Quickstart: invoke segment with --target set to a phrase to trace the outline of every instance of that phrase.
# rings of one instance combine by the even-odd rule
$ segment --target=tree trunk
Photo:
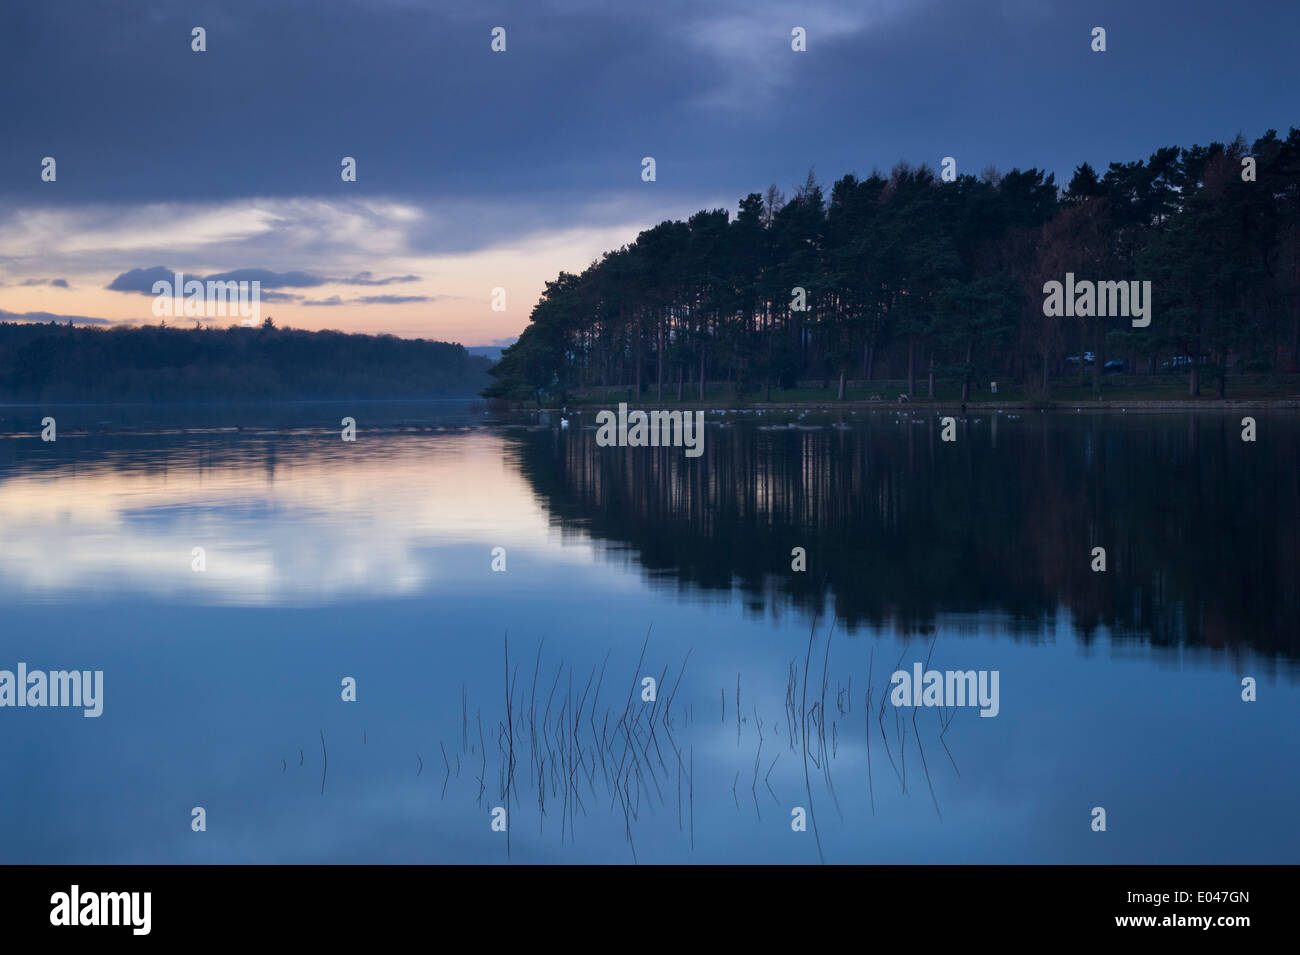
[[[973,357],[973,340],[968,340],[963,377],[961,396],[961,402],[964,408],[969,399],[971,374],[970,367]]]
[[[928,391],[930,400],[935,398],[935,361],[932,355],[929,362],[928,381]]]
[[[706,384],[705,371],[705,354],[702,347],[700,357],[699,382],[699,399],[702,403],[705,399]]]
[[[842,367],[839,377],[837,400],[844,401],[846,394],[846,374],[844,369]]]
[[[831,363],[829,357],[829,344],[826,333],[822,333],[819,352],[819,357],[822,369],[822,390],[828,390],[830,386]]]
[[[1094,321],[1094,332],[1093,336],[1094,348],[1094,359],[1092,365],[1092,396],[1094,400],[1099,400],[1101,395],[1100,375],[1101,367],[1100,351],[1103,332],[1103,321],[1097,317]],[[1082,364],[1084,356],[1080,356]]]
[[[635,390],[636,400],[639,401],[642,393],[642,325],[640,317],[638,317],[637,324],[637,337],[635,349],[635,360],[636,364],[635,375]]]
[[[660,309],[659,313],[657,335],[657,401],[662,402],[664,367],[664,310]]]
[[[913,336],[909,335],[908,340],[907,384],[907,393],[910,398],[915,392],[914,348]]]

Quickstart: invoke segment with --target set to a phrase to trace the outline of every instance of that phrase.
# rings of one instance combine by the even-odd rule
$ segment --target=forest
[[[345,398],[418,398],[477,394],[488,382],[489,359],[469,355],[461,345],[391,336],[276,328],[269,317],[261,327],[189,328],[158,326],[96,328],[54,323],[0,323],[0,401],[134,401],[295,400]]]
[[[1064,189],[1039,168],[947,176],[902,162],[887,175],[843,175],[826,193],[811,171],[789,199],[775,186],[743,198],[734,217],[725,209],[700,210],[685,221],[664,221],[575,274],[563,272],[547,284],[518,342],[505,351],[484,396],[537,403],[609,396],[611,388],[631,396],[704,400],[721,385],[735,397],[774,400],[772,391],[819,385],[843,401],[849,382],[899,381],[908,396],[935,398],[937,380],[960,385],[961,401],[993,379],[1046,399],[1066,375],[1090,380],[1095,398],[1108,386],[1107,369],[1135,375],[1175,370],[1186,377],[1185,394],[1225,396],[1232,374],[1295,373],[1300,340],[1300,129],[1282,138],[1272,129],[1257,140],[1160,148],[1144,161],[1112,162],[1104,173],[1081,163]],[[1046,317],[1044,287],[1070,274],[1091,281],[1151,283],[1150,325],[1140,328],[1118,316]]]

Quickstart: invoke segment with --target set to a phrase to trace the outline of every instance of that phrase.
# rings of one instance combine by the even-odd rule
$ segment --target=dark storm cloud
[[[240,0],[179,4],[70,2],[0,5],[0,87],[8,91],[0,150],[0,194],[22,203],[302,197],[393,197],[423,209],[449,202],[474,213],[437,218],[411,237],[417,251],[478,247],[528,230],[604,222],[619,203],[653,223],[656,211],[707,196],[734,202],[774,181],[788,191],[812,166],[828,182],[847,172],[956,157],[959,171],[1037,166],[1066,179],[1075,165],[1144,158],[1157,147],[1258,134],[1295,123],[1294,90],[1300,86],[1300,61],[1291,50],[1300,28],[1300,5],[1280,0],[1228,5],[1208,1],[1098,0],[1083,6],[1024,0],[837,0],[809,5],[756,0],[670,0],[644,5],[561,0],[419,4],[402,0]],[[1099,23],[1108,29],[1108,53],[1090,52],[1090,30]],[[58,182],[40,182],[40,159],[57,157]],[[508,52],[490,52],[490,28],[507,28]],[[790,29],[806,27],[808,52],[791,52]],[[641,157],[657,158],[657,182],[640,181]],[[190,51],[192,26],[207,29],[207,53]],[[339,180],[342,157],[357,159],[357,182]]]

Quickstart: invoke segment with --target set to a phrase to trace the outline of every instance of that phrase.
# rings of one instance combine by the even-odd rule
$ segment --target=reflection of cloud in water
[[[482,432],[462,435],[362,437],[355,445],[324,440],[268,441],[249,439],[215,450],[196,444],[130,448],[115,458],[69,462],[52,469],[22,470],[0,482],[0,586],[25,598],[59,599],[76,592],[128,592],[180,597],[189,602],[244,605],[309,604],[356,597],[404,595],[477,577],[488,570],[491,546],[503,545],[511,555],[547,548],[547,559],[591,560],[587,550],[548,547],[548,522],[525,483],[503,460],[500,438]],[[468,545],[481,552],[482,566],[468,566],[462,554],[448,561],[451,549]],[[206,572],[190,569],[194,547],[205,548]]]

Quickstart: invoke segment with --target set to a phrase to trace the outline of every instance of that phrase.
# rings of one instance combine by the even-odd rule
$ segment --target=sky
[[[0,320],[154,323],[152,281],[170,275],[261,281],[261,312],[285,327],[386,333],[483,345],[507,343],[522,330],[545,282],[564,270],[576,272],[652,225],[708,207],[735,210],[740,199],[773,183],[789,194],[811,169],[826,187],[841,175],[956,158],[958,173],[1038,167],[1066,182],[1077,164],[1143,159],[1162,146],[1225,141],[1298,125],[1300,6],[1294,0],[1061,2],[1057,0],[659,0],[648,4],[586,0],[310,0],[178,0],[7,0],[0,8]],[[1106,29],[1106,52],[1090,49],[1097,26]],[[356,181],[342,180],[343,157],[356,160]],[[655,181],[642,180],[643,157],[655,158]],[[206,51],[192,50],[194,27],[204,28]],[[796,26],[806,32],[806,51],[791,49]],[[496,26],[505,29],[505,52],[491,49]],[[46,156],[55,159],[53,182],[42,179]]]

